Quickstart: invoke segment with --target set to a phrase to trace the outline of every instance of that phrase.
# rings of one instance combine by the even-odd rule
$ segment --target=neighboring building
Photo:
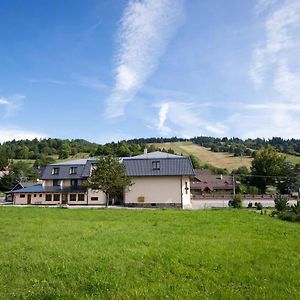
[[[41,182],[31,186],[10,191],[13,196],[13,200],[14,204],[32,204],[55,205],[61,204],[80,205],[101,205],[105,204],[106,200],[105,194],[101,191],[88,189],[85,184],[87,178],[91,175],[92,169],[96,161],[95,159],[79,159],[75,160],[52,164],[46,166],[41,177]]]
[[[195,176],[191,178],[191,192],[194,197],[198,195],[214,193],[223,194],[233,193],[234,186],[233,183],[233,177],[230,175],[218,175],[212,174],[209,170],[205,169],[195,169]]]
[[[152,153],[140,155],[133,157],[119,159],[125,165],[127,175],[132,178],[133,185],[126,189],[122,203],[127,206],[154,207],[169,207],[190,208],[190,183],[189,176],[194,176],[192,165],[189,158],[160,152],[152,152]],[[42,182],[31,186],[9,191],[13,196],[13,200],[14,204],[32,204],[55,205],[61,204],[78,205],[104,205],[106,201],[106,196],[102,191],[88,189],[85,184],[95,165],[96,159],[91,158],[89,159],[80,159],[47,165],[41,177]]]
[[[190,208],[191,204],[190,199],[190,176],[195,176],[190,158],[157,151],[123,159],[123,163],[126,168],[127,175],[132,178],[133,184],[125,193],[124,202],[126,206],[153,207],[167,207]]]

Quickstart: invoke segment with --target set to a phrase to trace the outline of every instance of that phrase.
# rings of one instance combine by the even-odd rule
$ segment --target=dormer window
[[[59,168],[58,167],[54,167],[52,170],[52,175],[58,175],[59,173]]]
[[[160,170],[160,161],[152,161],[152,170]]]
[[[77,174],[77,167],[70,167],[70,169],[69,174],[72,175]]]

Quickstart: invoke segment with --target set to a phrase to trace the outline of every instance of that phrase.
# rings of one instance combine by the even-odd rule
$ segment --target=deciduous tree
[[[125,173],[125,169],[124,165],[119,162],[118,158],[109,154],[108,156],[103,156],[98,159],[94,170],[92,174],[88,181],[88,187],[95,189],[99,189],[103,191],[106,195],[106,206],[108,206],[109,198],[111,196],[116,196],[123,192],[124,189],[132,184],[130,179]]]

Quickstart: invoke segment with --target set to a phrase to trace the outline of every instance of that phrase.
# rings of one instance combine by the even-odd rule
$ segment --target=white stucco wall
[[[188,189],[188,194],[185,194],[184,185],[186,181],[189,188],[189,178],[187,177],[181,178],[181,176],[146,176],[144,177],[136,177],[132,178],[133,185],[125,191],[125,204],[136,203],[157,203],[161,204],[166,203],[181,203],[181,193],[183,196],[184,203],[188,203],[190,197],[190,193]],[[139,197],[144,197],[144,202],[139,201]]]
[[[190,180],[188,176],[183,176],[182,179],[182,203],[183,209],[190,209],[191,207],[191,201],[190,184]]]
[[[88,189],[88,204],[91,205],[102,205],[106,204],[106,195],[100,190],[96,190]],[[96,198],[94,197],[98,197],[98,200],[92,200],[92,198]]]

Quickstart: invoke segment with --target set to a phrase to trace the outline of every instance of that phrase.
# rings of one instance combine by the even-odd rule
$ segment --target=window
[[[42,197],[42,194],[39,194],[39,197]]]
[[[25,198],[25,194],[20,194],[20,198]]]
[[[73,187],[77,187],[78,185],[78,180],[76,179],[71,179],[71,186]]]
[[[52,201],[52,194],[46,194],[46,201]]]
[[[53,201],[60,201],[60,194],[54,194],[54,198]]]
[[[91,197],[91,200],[94,201],[98,201],[98,197]]]
[[[160,161],[152,161],[152,169],[155,170],[160,170]]]
[[[77,174],[77,167],[70,167],[69,175],[70,173],[70,175],[75,174]]]
[[[70,201],[76,201],[76,194],[70,194]]]
[[[82,194],[78,194],[78,201],[82,201],[86,200],[84,199],[85,197],[84,196],[86,195]]]
[[[61,184],[61,180],[57,179],[54,179],[53,182],[53,186],[60,186]]]
[[[54,167],[52,170],[52,175],[58,175],[59,173],[59,168],[58,167]]]
[[[34,198],[35,197],[38,195],[34,194]]]

